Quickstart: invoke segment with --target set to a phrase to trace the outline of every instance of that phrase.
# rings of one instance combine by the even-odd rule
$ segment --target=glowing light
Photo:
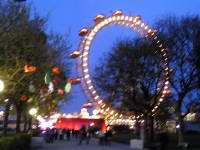
[[[31,108],[29,111],[29,113],[30,115],[35,116],[37,113],[37,109],[35,108]]]
[[[109,108],[107,108],[106,111],[107,112],[111,109]]]
[[[99,110],[95,109],[93,111],[93,115],[97,115],[99,112]]]
[[[176,128],[179,129],[180,127],[179,123],[177,126],[176,124]]]
[[[69,55],[71,58],[75,58],[79,56],[80,56],[80,52],[77,50],[73,52]]]
[[[87,74],[83,77],[87,79],[88,77],[89,79],[89,74]]]
[[[95,89],[93,92],[92,90],[92,94],[95,94],[96,93]]]
[[[100,97],[98,95],[93,98],[96,100]]]
[[[91,90],[93,87],[94,86],[90,86],[87,88]]]
[[[85,57],[84,56],[83,61],[87,61],[88,59],[89,58]]]
[[[1,93],[4,89],[4,83],[1,79],[0,81],[0,91]]]
[[[86,73],[88,73],[88,69],[86,69],[82,70]]]
[[[86,67],[89,65],[87,63],[83,63],[83,66]]]
[[[95,125],[93,121],[91,124],[90,122],[90,125],[91,127]]]
[[[100,100],[99,99],[98,104],[100,104],[104,101]]]
[[[113,115],[114,113],[113,109],[110,113],[110,115]]]
[[[9,100],[10,99],[5,99],[4,102],[8,102]]]
[[[51,93],[54,91],[54,86],[52,82],[50,82],[48,88],[48,92]]]

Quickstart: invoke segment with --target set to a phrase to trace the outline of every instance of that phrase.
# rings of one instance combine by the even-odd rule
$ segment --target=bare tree
[[[200,41],[200,18],[197,16],[193,16],[179,17],[169,16],[157,22],[157,26],[165,43],[167,44],[170,50],[171,55],[171,59],[170,66],[173,71],[171,75],[171,79],[172,93],[173,99],[176,103],[176,111],[177,119],[179,123],[180,127],[179,134],[179,142],[183,142],[183,136],[184,124],[183,120],[186,115],[189,111],[185,106],[192,101],[198,97],[198,93],[200,92],[198,82],[199,78],[197,63],[197,59],[198,61],[200,56],[196,55],[196,51],[200,49],[199,43]]]
[[[138,115],[143,115],[145,118],[145,123],[151,125],[150,135],[152,140],[153,132],[153,125],[152,110],[155,106],[160,96],[163,89],[163,83],[162,85],[164,79],[163,74],[163,69],[161,65],[161,58],[158,53],[155,52],[156,45],[151,40],[144,38],[139,39],[129,40],[124,40],[117,42],[114,46],[112,50],[108,55],[104,57],[104,62],[96,68],[96,72],[95,79],[97,87],[104,97],[107,102],[112,104],[115,107],[123,111],[135,113],[133,114]]]

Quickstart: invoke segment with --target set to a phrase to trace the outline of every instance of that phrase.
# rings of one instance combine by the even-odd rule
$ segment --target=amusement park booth
[[[82,118],[59,118],[57,122],[55,123],[54,127],[56,128],[60,128],[74,130],[80,130],[82,126],[88,126],[93,127],[97,126],[100,127],[101,130],[104,131],[106,130],[106,126],[104,120],[105,119],[98,119]]]

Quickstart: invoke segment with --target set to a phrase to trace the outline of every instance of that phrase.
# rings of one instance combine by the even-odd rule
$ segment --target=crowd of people
[[[70,141],[73,137],[73,139],[77,139],[78,146],[79,145],[81,145],[84,141],[87,144],[89,144],[92,137],[98,138],[99,140],[99,144],[102,145],[111,145],[110,138],[112,135],[112,134],[111,130],[107,130],[106,132],[100,131],[97,132],[86,126],[82,126],[80,130],[76,130],[64,129],[60,128],[58,129],[54,128],[52,129],[48,128],[45,133],[45,141],[48,143],[52,143],[56,140],[60,140],[61,141],[65,140]]]

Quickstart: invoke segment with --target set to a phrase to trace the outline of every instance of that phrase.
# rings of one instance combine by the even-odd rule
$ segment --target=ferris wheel
[[[104,28],[111,25],[116,24],[125,27],[130,28],[133,32],[137,31],[141,35],[145,37],[149,38],[156,43],[157,51],[161,57],[162,61],[161,65],[164,73],[162,83],[163,88],[160,95],[159,99],[157,103],[152,110],[152,114],[154,114],[158,108],[161,103],[165,100],[165,97],[170,93],[169,86],[169,78],[170,70],[168,62],[169,58],[168,57],[168,50],[161,41],[158,37],[156,30],[152,28],[147,24],[143,22],[140,16],[130,16],[124,15],[122,11],[117,10],[111,16],[97,15],[94,19],[94,25],[89,28],[84,28],[80,30],[79,35],[81,39],[78,50],[75,51],[70,54],[70,58],[78,58],[78,69],[80,76],[79,80],[81,80],[82,88],[83,86],[84,91],[89,98],[90,99],[99,106],[101,113],[111,120],[116,120],[126,118],[135,121],[135,119],[141,118],[144,116],[136,116],[132,113],[119,112],[107,104],[105,102],[102,97],[98,93],[98,92],[95,88],[90,74],[89,63],[89,58],[90,48],[94,39],[98,33]]]

